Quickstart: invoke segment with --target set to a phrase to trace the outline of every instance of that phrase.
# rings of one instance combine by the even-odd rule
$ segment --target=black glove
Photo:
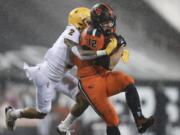
[[[118,45],[121,47],[125,47],[126,46],[126,42],[124,38],[120,35],[116,35],[117,41],[118,41]]]

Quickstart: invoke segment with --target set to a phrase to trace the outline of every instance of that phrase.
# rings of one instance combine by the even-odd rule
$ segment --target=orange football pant
[[[109,100],[108,97],[112,96],[124,91],[127,86],[131,84],[134,84],[134,79],[131,77],[122,72],[118,71],[107,71],[100,74],[81,78],[80,79],[79,87],[80,89],[86,97],[91,105],[94,109],[101,117],[107,124],[109,126],[117,126],[119,123],[119,118],[113,106]]]

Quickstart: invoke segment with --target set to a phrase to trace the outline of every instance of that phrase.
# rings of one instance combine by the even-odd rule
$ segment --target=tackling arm
[[[111,42],[107,45],[106,49],[102,50],[95,51],[91,50],[84,50],[80,45],[75,42],[73,42],[73,41],[66,38],[65,37],[64,42],[69,48],[71,48],[72,51],[79,59],[84,60],[89,60],[94,59],[101,56],[107,55],[111,55],[111,54],[117,46],[117,42],[116,38],[113,38],[109,41]]]
[[[79,59],[84,60],[89,60],[94,59],[98,57],[96,53],[96,51],[88,50],[84,50],[80,45],[75,42],[73,42],[73,41],[66,38],[65,37],[64,42],[69,48],[71,48],[72,51]]]
[[[125,45],[126,47],[126,42],[122,36],[120,35],[118,36],[112,37],[110,40],[110,41],[107,46],[106,49],[102,50],[95,51],[91,50],[85,50],[77,43],[71,40],[66,38],[64,39],[64,43],[70,48],[71,48],[72,51],[79,59],[84,60],[89,60],[94,59],[101,56],[109,55],[113,54],[115,50],[116,50],[120,47],[123,50],[121,54],[121,58],[125,64],[126,63],[127,63],[129,59],[129,53],[127,49],[124,49]]]

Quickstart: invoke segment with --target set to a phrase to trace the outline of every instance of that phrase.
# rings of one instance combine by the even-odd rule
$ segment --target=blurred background
[[[112,6],[117,16],[117,31],[123,35],[127,41],[130,52],[130,60],[128,64],[119,63],[114,70],[122,70],[131,75],[135,78],[141,100],[143,112],[146,116],[155,115],[157,120],[154,126],[143,135],[180,135],[180,56],[180,0],[174,0],[108,0],[51,0],[0,0],[0,94],[0,135],[22,135],[26,132],[26,135],[57,135],[56,131],[56,127],[61,120],[66,116],[70,108],[74,102],[70,99],[60,93],[54,95],[52,112],[43,120],[30,120],[22,119],[17,121],[17,127],[15,132],[7,131],[4,120],[4,107],[9,104],[17,108],[22,108],[28,106],[35,106],[35,87],[27,80],[21,66],[25,62],[31,65],[35,65],[43,60],[43,56],[47,49],[51,47],[56,40],[66,27],[68,14],[72,9],[81,6],[91,7],[98,2],[107,2]],[[75,123],[72,127],[76,130],[72,135],[105,135],[105,125],[90,107]],[[123,135],[138,135],[135,125],[126,103],[124,94],[123,93],[111,98],[120,117],[121,123],[119,127]]]

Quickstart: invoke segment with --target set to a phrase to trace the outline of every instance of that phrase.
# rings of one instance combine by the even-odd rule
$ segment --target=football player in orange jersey
[[[86,97],[89,102],[94,109],[102,118],[106,122],[107,126],[107,135],[120,135],[120,132],[118,128],[119,119],[112,105],[109,101],[108,97],[115,95],[121,92],[125,92],[127,102],[130,109],[132,113],[138,129],[138,133],[142,133],[154,123],[154,117],[145,118],[142,113],[140,103],[139,96],[134,83],[134,79],[128,75],[120,71],[109,71],[110,56],[114,53],[120,48],[126,47],[126,43],[122,36],[118,36],[115,32],[116,21],[116,17],[113,12],[112,8],[106,4],[96,4],[91,10],[91,26],[90,26],[82,32],[80,40],[80,47],[72,47],[72,52],[76,55],[75,60],[75,64],[78,68],[78,76],[80,80],[79,87],[82,92]],[[66,42],[70,47],[72,44],[72,42],[66,40]]]

